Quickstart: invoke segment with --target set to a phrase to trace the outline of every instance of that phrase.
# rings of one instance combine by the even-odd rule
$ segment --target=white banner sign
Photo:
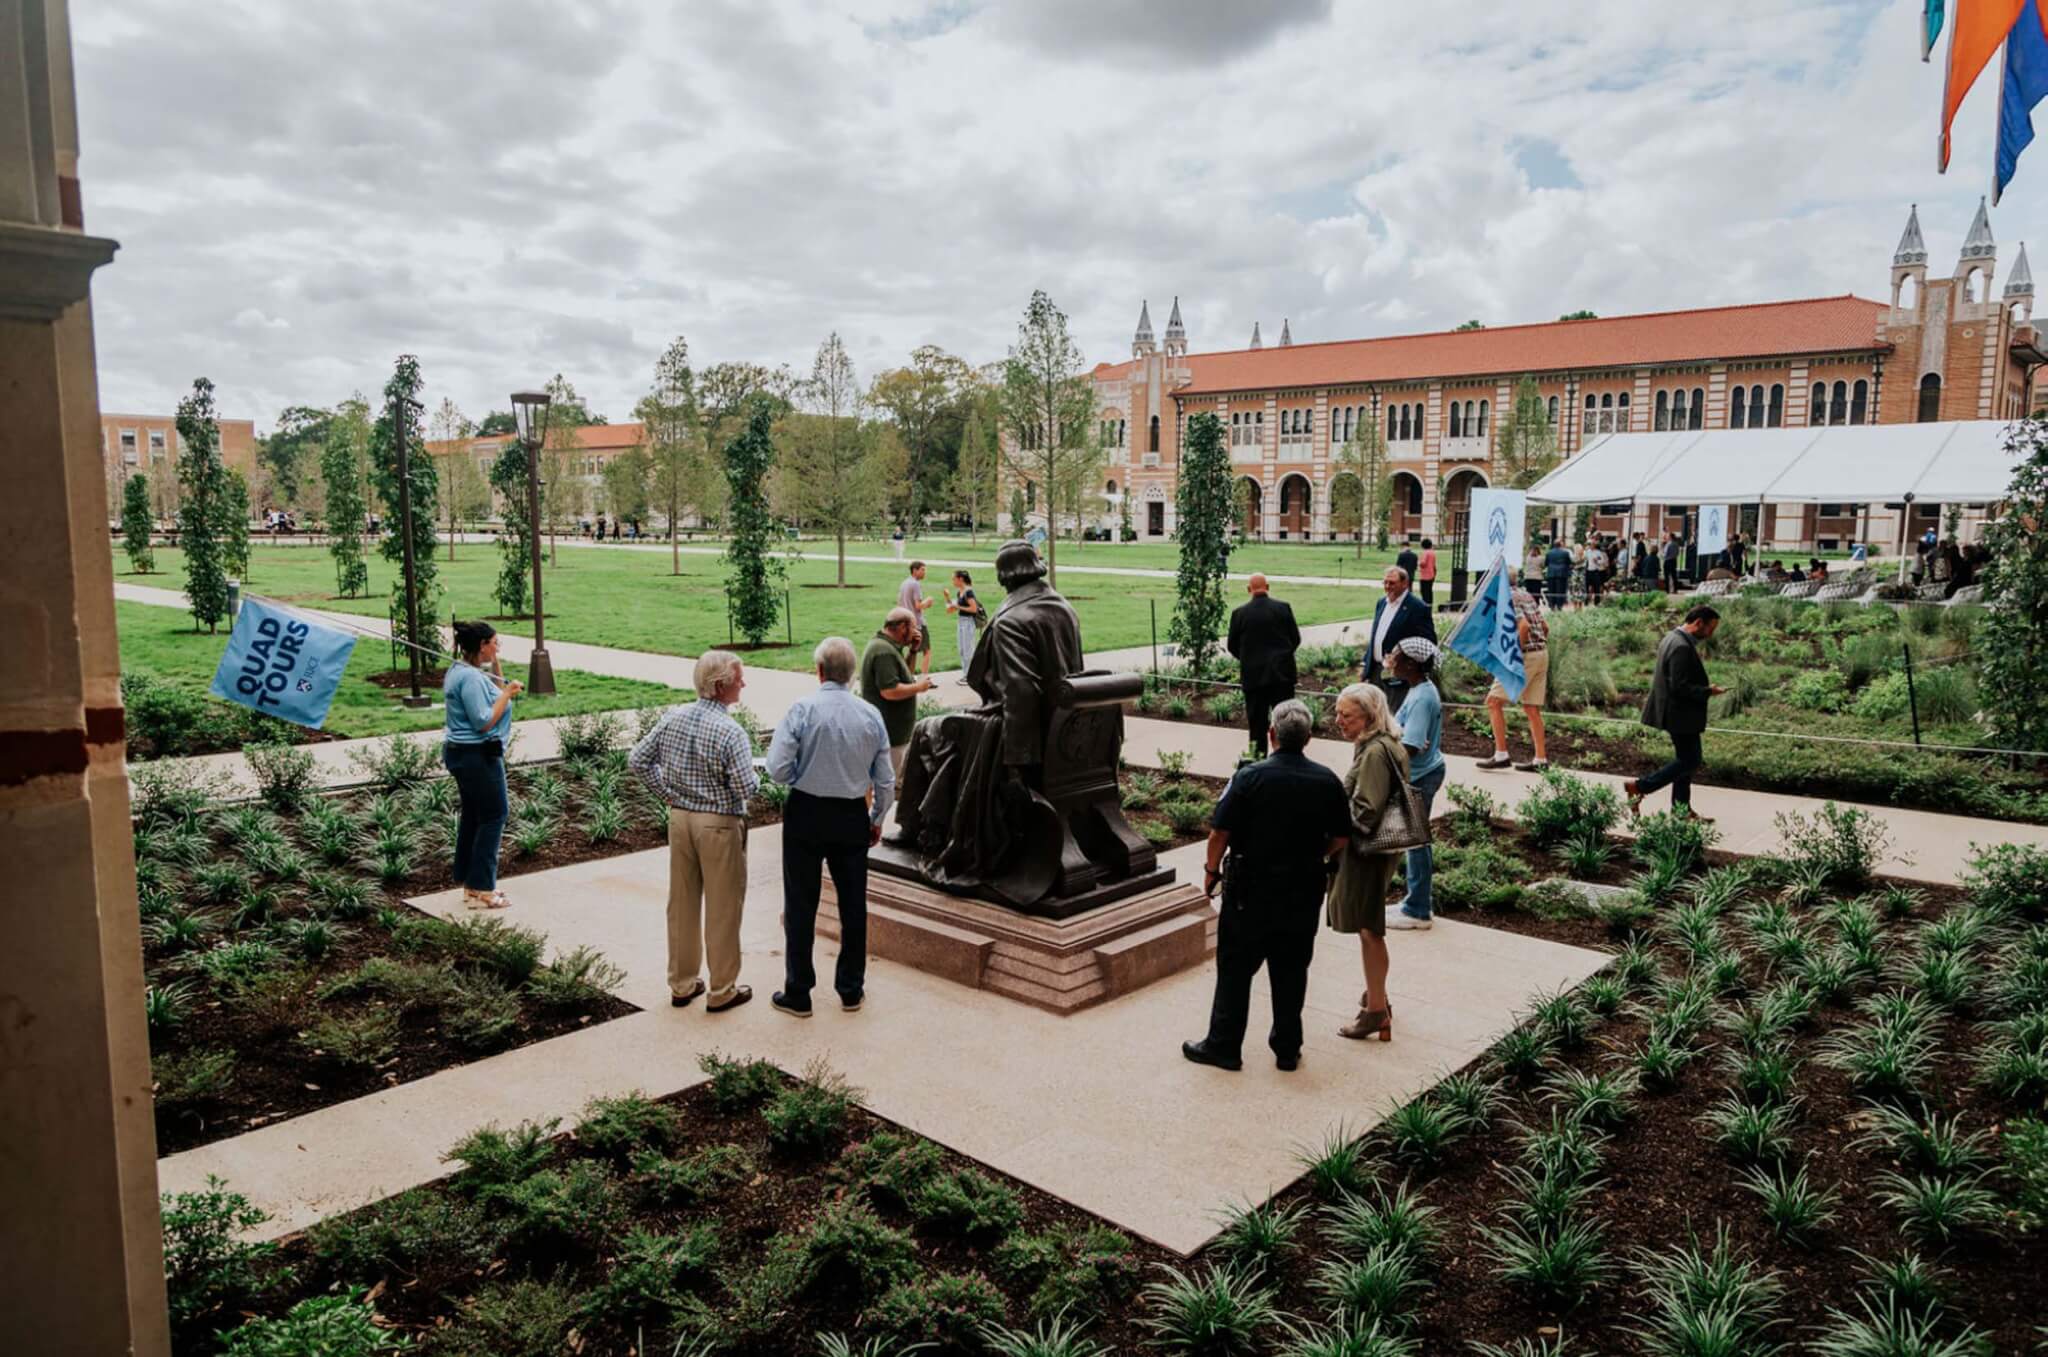
[[[1526,539],[1526,496],[1523,490],[1483,488],[1471,491],[1467,541],[1469,566],[1478,573],[1491,569],[1496,560],[1504,559],[1518,570]]]
[[[1697,552],[1702,559],[1719,554],[1727,548],[1729,512],[1726,505],[1707,504],[1699,506],[1699,523],[1697,535]]]

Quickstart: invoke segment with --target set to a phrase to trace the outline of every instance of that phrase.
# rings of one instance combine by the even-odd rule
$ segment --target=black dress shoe
[[[1183,1042],[1181,1049],[1184,1056],[1188,1061],[1225,1070],[1236,1071],[1242,1068],[1241,1058],[1234,1056],[1225,1056],[1218,1052],[1211,1051],[1203,1041]]]
[[[753,993],[750,986],[740,984],[728,999],[721,1003],[707,1005],[707,1012],[714,1013],[724,1012],[745,1004],[751,999]]]
[[[705,992],[706,987],[703,981],[699,980],[687,993],[681,995],[671,994],[671,1006],[677,1008],[687,1007]]]
[[[1299,1068],[1300,1060],[1299,1052],[1294,1054],[1280,1055],[1276,1054],[1275,1061],[1277,1069],[1284,1072],[1293,1072]]]

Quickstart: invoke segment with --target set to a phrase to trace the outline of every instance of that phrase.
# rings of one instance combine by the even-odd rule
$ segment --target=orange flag
[[[2020,14],[2026,0],[1957,0],[1951,22],[1938,157],[1938,170],[1945,172],[1950,158],[1950,131],[1953,118],[1978,75],[2005,39]]]

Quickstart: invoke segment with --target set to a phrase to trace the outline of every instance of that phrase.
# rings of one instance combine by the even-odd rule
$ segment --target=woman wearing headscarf
[[[499,643],[495,630],[487,622],[456,622],[454,632],[458,657],[444,675],[445,730],[442,761],[458,787],[460,810],[454,848],[454,874],[463,882],[465,906],[476,909],[503,909],[511,903],[496,887],[499,848],[510,807],[503,759],[511,728],[513,700],[524,690],[521,682],[503,679],[497,663]]]
[[[1408,757],[1382,691],[1369,683],[1347,685],[1337,700],[1335,715],[1340,730],[1354,745],[1354,757],[1344,780],[1354,831],[1354,843],[1339,855],[1338,868],[1326,901],[1326,921],[1333,931],[1359,935],[1366,986],[1356,1018],[1338,1031],[1345,1038],[1390,1040],[1392,1012],[1386,986],[1390,960],[1385,941],[1387,892],[1400,851],[1365,854],[1358,852],[1355,835],[1374,832],[1388,806],[1401,794],[1408,778]]]

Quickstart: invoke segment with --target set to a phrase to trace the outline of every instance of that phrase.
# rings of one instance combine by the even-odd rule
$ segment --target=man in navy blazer
[[[1362,671],[1365,680],[1379,685],[1386,694],[1390,711],[1398,711],[1407,694],[1407,685],[1393,677],[1387,658],[1403,639],[1421,637],[1435,644],[1437,639],[1432,610],[1410,591],[1408,573],[1398,566],[1389,566],[1383,578],[1384,596],[1375,609],[1373,623],[1368,635]]]

